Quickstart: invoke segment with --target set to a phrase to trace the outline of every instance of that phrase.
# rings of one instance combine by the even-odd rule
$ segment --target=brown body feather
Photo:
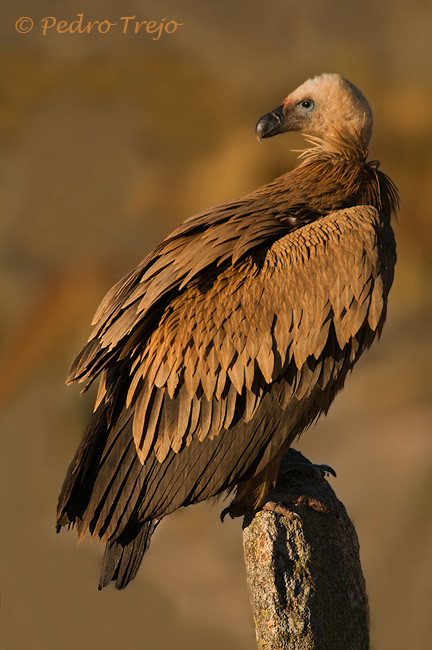
[[[102,372],[96,408],[82,443],[70,467],[60,496],[58,526],[75,523],[81,536],[88,530],[107,543],[101,586],[114,579],[121,588],[134,576],[159,519],[179,508],[237,488],[237,504],[259,506],[278,472],[281,457],[293,440],[322,413],[327,411],[353,365],[383,327],[395,260],[395,244],[389,221],[398,201],[394,186],[376,166],[365,161],[364,147],[341,136],[316,144],[296,169],[238,201],[210,210],[185,222],[106,296],[96,315],[94,332],[70,370],[69,380],[91,382]]]

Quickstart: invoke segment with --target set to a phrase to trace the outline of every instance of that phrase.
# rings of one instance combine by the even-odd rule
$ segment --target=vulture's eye
[[[300,106],[304,109],[308,111],[312,110],[314,106],[314,102],[312,100],[308,99],[300,102]]]

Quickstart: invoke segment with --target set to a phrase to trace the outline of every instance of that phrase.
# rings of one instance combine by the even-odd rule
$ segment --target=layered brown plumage
[[[395,260],[395,246],[390,220],[398,202],[395,187],[374,163],[365,162],[371,127],[370,107],[356,88],[337,75],[324,75],[306,83],[286,99],[283,105],[260,121],[256,130],[264,138],[285,130],[301,130],[311,136],[313,147],[305,152],[299,167],[247,196],[189,219],[156,248],[140,265],[109,292],[96,313],[91,338],[74,362],[68,380],[90,383],[101,373],[97,404],[83,440],[68,471],[59,500],[58,527],[75,523],[81,536],[88,530],[107,543],[101,579],[101,587],[113,580],[122,588],[134,577],[158,521],[174,510],[237,488],[236,506],[259,506],[278,472],[280,460],[295,437],[328,409],[353,365],[383,327]],[[339,121],[335,118],[336,107],[342,112]]]

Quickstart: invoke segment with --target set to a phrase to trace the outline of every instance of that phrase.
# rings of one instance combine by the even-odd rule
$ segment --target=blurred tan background
[[[296,159],[289,149],[303,146],[293,135],[258,143],[254,134],[255,122],[306,78],[325,71],[342,73],[362,89],[374,109],[375,131],[370,153],[399,186],[402,207],[396,227],[399,258],[387,325],[380,343],[362,360],[326,419],[305,434],[298,446],[313,460],[332,465],[339,477],[331,481],[357,526],[371,606],[373,648],[384,650],[423,650],[430,646],[430,619],[432,612],[432,218],[432,43],[432,4],[425,0],[365,0],[356,3],[343,0],[243,0],[206,3],[193,0],[104,1],[45,1],[2,3],[0,27],[0,238],[1,343],[0,560],[0,650],[114,649],[245,650],[256,647],[243,566],[240,520],[219,524],[221,505],[192,507],[168,518],[159,529],[138,576],[125,592],[96,591],[103,546],[87,540],[77,549],[75,532],[54,535],[56,496],[91,409],[93,396],[79,397],[77,387],[65,388],[64,379],[69,364],[89,335],[91,318],[104,293],[182,220],[206,207],[240,196],[289,169]],[[148,34],[121,33],[120,25],[104,34],[41,33],[40,20],[47,15],[72,22],[81,11],[87,20],[118,22],[122,16],[184,24],[155,42]],[[34,31],[19,35],[13,25],[21,15],[34,19]]]

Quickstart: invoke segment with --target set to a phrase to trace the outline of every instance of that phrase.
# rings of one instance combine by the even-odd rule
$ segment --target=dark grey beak
[[[276,109],[260,118],[256,126],[256,133],[258,140],[265,138],[271,137],[281,132],[281,130],[286,120],[286,117],[283,105],[279,105]]]

